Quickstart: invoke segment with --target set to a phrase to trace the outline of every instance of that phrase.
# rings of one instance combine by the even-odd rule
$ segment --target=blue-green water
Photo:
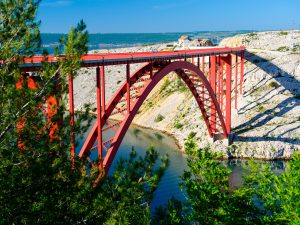
[[[201,38],[210,39],[213,43],[217,44],[224,38],[236,35],[237,34],[253,32],[248,30],[244,31],[204,31],[185,33],[177,32],[179,33],[113,33],[115,34],[109,33],[89,34],[88,43],[89,50],[100,49],[105,49],[118,48],[138,46],[142,45],[151,44],[155,44],[165,42],[170,42],[177,41],[181,35],[188,35],[194,38]],[[49,53],[52,53],[55,47],[59,46],[59,39],[66,34],[50,34],[44,33],[41,34],[42,42],[42,47],[48,50]]]
[[[166,204],[168,200],[173,196],[178,199],[184,201],[185,199],[183,192],[179,189],[179,184],[181,181],[180,177],[185,169],[187,169],[187,160],[185,155],[180,151],[173,138],[160,132],[149,129],[142,128],[134,125],[131,125],[125,136],[116,156],[114,160],[112,168],[110,172],[112,171],[116,161],[122,157],[124,158],[128,157],[133,146],[139,155],[144,156],[147,148],[153,144],[160,155],[164,155],[168,154],[170,163],[162,178],[156,191],[155,191],[153,200],[151,204],[151,210],[153,211],[157,206]],[[241,185],[243,171],[244,173],[243,164],[247,161],[243,160],[232,159],[230,160],[224,160],[222,163],[232,169],[232,172],[229,178],[230,183],[232,188],[235,188]],[[281,174],[284,170],[285,166],[285,161],[269,161],[274,171]],[[112,136],[112,132],[104,132],[104,140]],[[84,142],[80,141],[77,149],[79,150]],[[90,158],[95,158],[97,154],[95,150],[93,154]]]

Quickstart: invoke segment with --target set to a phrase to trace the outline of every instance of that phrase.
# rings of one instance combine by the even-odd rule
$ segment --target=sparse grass
[[[159,114],[158,114],[156,118],[155,117],[154,122],[158,122],[162,121],[165,117],[163,115]]]
[[[253,32],[254,33],[250,33],[249,32],[248,37],[256,37],[257,35],[257,33]]]
[[[188,89],[184,82],[179,78],[177,78],[176,83],[177,88],[180,92],[184,92],[188,90]]]
[[[266,110],[265,107],[264,107],[261,105],[260,105],[257,110],[259,111],[257,112],[264,112]]]
[[[278,48],[277,51],[283,52],[288,51],[289,51],[289,47],[285,46],[282,46]]]
[[[175,128],[178,129],[182,128],[183,126],[184,125],[178,122],[177,121],[174,125]]]
[[[166,90],[166,88],[171,84],[171,80],[170,82],[169,78],[166,78],[160,89],[160,92],[164,92],[162,91]]]
[[[278,88],[280,86],[277,82],[273,81],[271,82],[267,85],[271,88]]]
[[[188,138],[189,139],[191,139],[195,137],[197,133],[192,131],[192,132],[189,133]]]
[[[147,104],[148,107],[151,108],[154,106],[153,102],[149,101]]]
[[[280,34],[278,35],[288,35],[288,32],[284,31],[282,31],[278,33]]]
[[[292,49],[291,51],[294,53],[299,52],[300,50],[300,45],[295,45]]]

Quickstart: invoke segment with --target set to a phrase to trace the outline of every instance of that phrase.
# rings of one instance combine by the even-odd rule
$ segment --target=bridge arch
[[[167,75],[172,72],[176,72],[179,77],[186,83],[193,95],[201,111],[208,130],[209,135],[212,137],[215,131],[213,127],[217,120],[218,119],[221,131],[226,138],[228,134],[223,116],[215,94],[209,82],[202,71],[195,65],[186,61],[177,61],[173,62],[165,61],[160,61],[162,62],[149,63],[143,66],[130,76],[130,87],[142,80],[143,82],[142,88],[140,89],[138,98],[133,102],[132,106],[125,116],[122,121],[118,122],[118,130],[115,125],[105,126],[103,125],[107,123],[109,118],[116,112],[123,112],[117,106],[120,102],[124,102],[126,100],[127,90],[127,82],[124,82],[111,99],[106,108],[101,118],[102,131],[106,129],[107,127],[116,129],[114,137],[107,141],[104,141],[102,145],[106,152],[105,156],[103,158],[103,168],[107,174],[111,166],[120,145],[128,129],[139,109],[155,86]],[[79,154],[80,157],[88,157],[91,151],[97,149],[93,146],[97,138],[98,123],[96,122],[92,130]],[[213,107],[214,115],[210,114],[209,110]],[[205,108],[205,100],[210,105]],[[204,95],[204,90],[206,91],[206,95]],[[212,116],[214,119],[210,120]]]

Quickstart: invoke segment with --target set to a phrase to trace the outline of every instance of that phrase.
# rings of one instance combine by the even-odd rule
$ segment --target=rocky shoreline
[[[299,151],[300,145],[300,31],[277,31],[246,34],[224,39],[220,44],[224,46],[236,46],[245,45],[247,49],[246,55],[244,93],[239,98],[238,111],[233,110],[233,118],[234,144],[228,147],[221,141],[212,142],[209,138],[200,112],[191,94],[187,91],[179,91],[171,85],[169,93],[162,91],[161,86],[166,79],[173,80],[178,79],[172,74],[168,75],[153,91],[142,106],[139,113],[133,121],[136,125],[161,131],[174,137],[182,151],[184,142],[190,132],[195,132],[199,147],[210,145],[212,150],[223,154],[225,158],[252,158],[272,160],[277,159],[289,159],[294,151]],[[75,106],[77,110],[81,109],[85,103],[95,103],[95,73],[94,69],[80,69],[78,77],[74,80],[75,91]],[[106,71],[106,101],[108,101],[114,92],[125,78],[125,66],[107,66]],[[146,46],[122,49],[103,50],[99,52],[127,52],[160,50],[166,48],[167,43],[159,45]],[[154,120],[159,114],[165,118],[158,122]],[[136,70],[140,65],[131,66],[131,71]]]

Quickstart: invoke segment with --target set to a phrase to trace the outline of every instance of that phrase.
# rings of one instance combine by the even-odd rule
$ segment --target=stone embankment
[[[204,121],[193,97],[181,81],[172,73],[161,81],[148,98],[141,108],[139,114],[134,118],[134,123],[142,126],[160,130],[172,134],[182,148],[185,138],[192,132],[196,133],[197,142],[200,147],[210,145],[213,151],[220,152],[226,157],[273,159],[287,159],[291,157],[292,153],[300,148],[300,31],[275,31],[273,32],[263,32],[240,35],[224,39],[219,45],[226,46],[237,46],[244,45],[247,49],[245,56],[245,75],[243,95],[239,95],[238,102],[238,110],[232,109],[232,117],[234,136],[234,144],[228,147],[221,141],[213,142],[209,139]],[[78,111],[86,103],[95,103],[95,69],[82,69],[75,81],[75,104]],[[125,66],[106,67],[106,98],[107,101],[125,78]],[[136,48],[109,50],[109,52],[114,52],[150,51],[164,49],[167,45],[161,45],[147,46]],[[136,69],[141,65],[131,66],[132,71]],[[100,52],[108,52],[107,50]]]

